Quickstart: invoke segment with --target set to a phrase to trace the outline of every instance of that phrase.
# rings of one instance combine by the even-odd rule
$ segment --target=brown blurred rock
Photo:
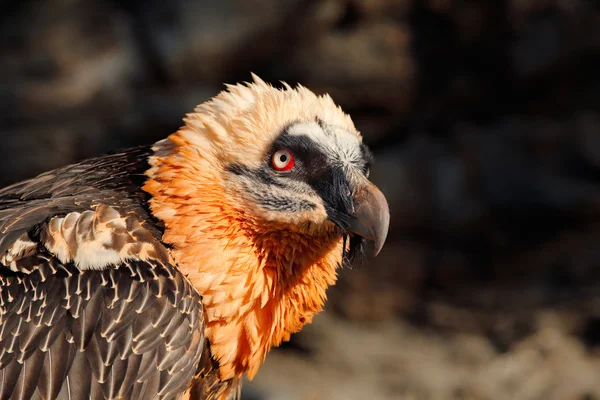
[[[600,395],[600,383],[596,377],[600,363],[597,358],[589,355],[575,338],[567,334],[556,324],[548,324],[540,319],[538,332],[516,342],[510,352],[500,353],[483,337],[469,334],[443,335],[415,329],[403,323],[359,324],[322,315],[316,318],[314,323],[297,336],[304,349],[302,353],[284,349],[271,353],[257,379],[245,386],[246,394],[266,399],[340,399],[351,400],[426,399],[437,400],[456,399],[493,400],[516,399],[553,400],[595,398]],[[546,314],[546,319],[556,316]]]
[[[285,46],[280,35],[287,28],[286,23],[296,18],[301,19],[304,8],[298,0],[273,1],[262,0],[200,1],[179,0],[167,3],[158,1],[138,2],[132,8],[133,14],[141,19],[140,27],[149,41],[149,47],[156,53],[157,61],[165,71],[167,78],[182,84],[203,80],[222,81],[227,79],[227,74],[240,72],[247,80],[249,75],[248,65],[260,62]]]
[[[126,101],[130,82],[143,71],[143,66],[138,64],[139,54],[131,33],[131,28],[124,14],[109,2],[56,1],[58,2],[24,5],[10,18],[11,24],[2,25],[4,41],[8,48],[0,54],[0,68],[3,72],[2,79],[4,89],[13,94],[13,110],[18,114],[10,116],[34,120],[51,117],[59,113],[81,107],[100,98],[119,103]],[[25,25],[30,29],[19,29]]]
[[[410,102],[415,70],[410,54],[410,34],[405,26],[388,21],[369,20],[353,24],[349,28],[330,29],[313,41],[303,43],[289,60],[289,68],[297,74],[304,76],[306,84],[321,92],[327,92],[350,108],[377,107],[399,113],[405,113]]]

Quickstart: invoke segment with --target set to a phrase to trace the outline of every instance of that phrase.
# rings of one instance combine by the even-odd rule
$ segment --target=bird
[[[180,129],[154,144],[121,150],[50,171],[0,190],[0,399],[240,399],[243,376],[253,379],[270,349],[287,341],[325,307],[327,289],[335,284],[339,269],[369,249],[376,256],[386,240],[390,217],[387,199],[369,179],[373,157],[350,117],[326,94],[317,95],[306,87],[284,83],[276,87],[253,74],[251,81],[230,85],[186,115]]]

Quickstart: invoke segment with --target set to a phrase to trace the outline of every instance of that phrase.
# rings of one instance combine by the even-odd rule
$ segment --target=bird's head
[[[386,238],[389,220],[388,206],[384,196],[368,179],[371,156],[350,118],[327,96],[317,96],[304,87],[276,89],[254,76],[254,83],[233,86],[188,114],[183,128],[155,146],[145,190],[150,193],[153,213],[165,223],[164,241],[171,245],[174,258],[202,296],[208,323],[207,335],[213,356],[220,365],[221,378],[225,379],[247,372],[250,377],[254,375],[270,347],[286,340],[322,309],[327,287],[335,283],[337,267],[357,251],[365,240],[373,241],[374,253],[379,252]]]

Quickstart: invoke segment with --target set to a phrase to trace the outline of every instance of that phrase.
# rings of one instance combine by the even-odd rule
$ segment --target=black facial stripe
[[[346,228],[349,224],[353,206],[351,194],[353,189],[342,167],[332,166],[327,157],[310,137],[303,135],[288,135],[284,133],[274,142],[272,150],[269,154],[279,149],[284,148],[290,149],[295,159],[295,166],[294,170],[286,174],[286,178],[305,182],[317,192],[323,200],[328,218],[341,227]]]
[[[354,206],[352,196],[353,188],[346,172],[342,166],[332,165],[320,145],[306,135],[289,135],[286,128],[283,132],[274,142],[269,151],[265,154],[263,167],[254,170],[242,165],[236,164],[228,166],[228,171],[233,174],[249,178],[250,182],[256,182],[256,187],[248,187],[249,193],[254,193],[256,202],[267,209],[277,211],[301,211],[314,210],[317,206],[310,201],[293,196],[295,192],[290,192],[290,197],[280,197],[266,196],[259,191],[254,189],[270,185],[291,190],[301,190],[302,186],[293,182],[304,182],[316,192],[322,199],[329,219],[344,230],[350,225]],[[271,158],[275,152],[281,149],[289,149],[294,157],[295,165],[292,170],[284,172],[275,171],[271,166]],[[362,167],[364,173],[371,165],[372,155],[367,146],[361,143],[360,148],[362,162],[355,167]],[[323,130],[331,134],[324,122],[317,119]]]
[[[270,174],[266,171],[262,169],[256,170],[252,170],[245,166],[238,164],[233,164],[228,166],[227,170],[232,173],[239,176],[244,176],[254,180],[256,180],[269,185],[273,185],[282,188],[286,187],[283,183],[277,180]]]
[[[320,195],[323,200],[327,214],[330,220],[339,226],[344,229],[348,228],[350,223],[350,216],[353,210],[352,188],[346,174],[341,168],[327,165],[321,166],[317,174],[313,174],[307,179],[307,183]]]
[[[299,160],[304,162],[316,158],[320,158],[326,160],[326,156],[322,153],[315,142],[309,137],[305,135],[289,135],[285,133],[276,139],[266,157],[270,157],[277,150],[285,148],[290,149],[296,160]]]
[[[252,195],[255,201],[266,209],[276,211],[286,211],[291,212],[310,211],[316,209],[316,205],[308,200],[298,198],[291,195],[290,198],[266,196],[257,189],[266,186],[274,186],[282,188],[290,188],[294,185],[286,185],[281,181],[278,180],[265,169],[252,170],[245,166],[237,164],[233,164],[228,167],[228,171],[238,176],[243,176],[256,183],[254,185],[247,187],[248,192]]]
[[[299,199],[295,198],[293,202],[286,198],[266,197],[261,197],[257,199],[259,204],[268,209],[276,211],[285,211],[292,212],[307,211],[311,211],[316,209],[316,205],[308,201],[303,199]]]
[[[305,182],[317,192],[323,200],[329,219],[343,229],[348,228],[351,221],[351,215],[353,211],[352,186],[345,171],[341,167],[332,165],[327,156],[315,142],[308,135],[289,135],[285,130],[275,142],[266,156],[267,160],[276,151],[283,148],[289,149],[293,154],[295,161],[295,168],[291,171],[284,174],[286,178]],[[371,165],[372,155],[367,146],[361,143],[360,148],[363,162],[360,166],[364,174]],[[324,122],[317,119],[323,130],[330,133]]]
[[[285,130],[275,141],[265,156],[267,164],[272,154],[279,149],[286,148],[291,150],[296,162],[296,170],[300,170],[300,172],[310,172],[322,165],[328,163],[328,157],[322,150],[319,144],[307,135],[289,135]],[[370,168],[373,160],[373,156],[371,152],[364,143],[360,143],[360,157],[355,166],[365,172]],[[322,129],[329,134],[332,132],[324,125]],[[300,174],[290,174],[295,177]]]
[[[304,181],[318,193],[323,200],[328,217],[333,222],[342,228],[347,228],[350,222],[349,216],[353,208],[350,185],[343,170],[338,167],[333,167],[326,163],[311,159],[309,173],[302,172],[291,179]],[[288,211],[293,212],[314,210],[317,206],[308,200],[296,198],[285,198],[269,197],[257,195],[254,199],[265,208],[276,211]],[[246,177],[260,185],[272,185],[283,188],[288,187],[264,169],[252,170],[245,166],[237,164],[228,166],[228,171],[236,175]]]

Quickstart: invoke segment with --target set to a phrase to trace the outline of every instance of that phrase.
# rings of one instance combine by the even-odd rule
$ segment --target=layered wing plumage
[[[0,275],[0,399],[117,399],[174,398],[186,390],[190,385],[200,359],[204,340],[201,307],[188,283],[167,264],[155,259],[144,260],[127,260],[103,270],[79,270],[71,263],[65,264],[42,250],[29,258],[26,264],[34,269],[30,274],[13,273]]]
[[[159,240],[160,228],[146,211],[144,196],[135,180],[143,178],[145,153],[140,149],[133,152],[119,154],[61,169],[0,191],[0,399],[178,399],[191,387],[193,378],[199,373],[202,358],[210,357],[204,338],[204,323],[201,297],[175,267],[166,250]]]
[[[55,216],[62,216],[75,211],[82,212],[101,203],[114,208],[124,214],[133,213],[146,223],[146,228],[156,236],[160,236],[160,225],[148,211],[147,202],[149,195],[140,189],[146,178],[144,173],[149,167],[147,160],[152,151],[147,147],[139,147],[128,151],[84,161],[42,174],[32,179],[20,182],[0,190],[0,255],[4,253],[15,240],[25,232],[35,229],[38,225]]]

